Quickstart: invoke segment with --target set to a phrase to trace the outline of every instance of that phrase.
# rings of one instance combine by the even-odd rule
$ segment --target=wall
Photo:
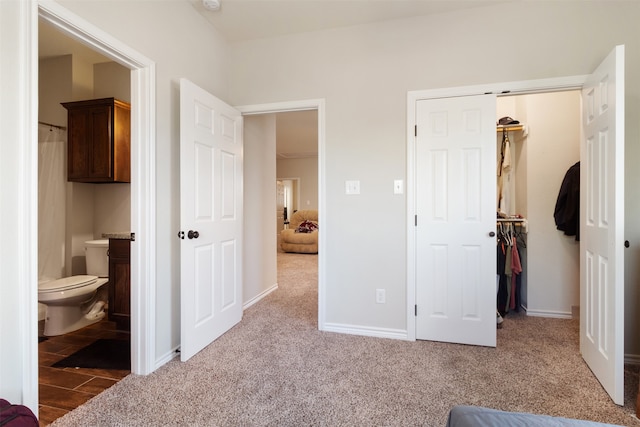
[[[243,292],[243,304],[252,303],[254,299],[275,288],[277,284],[276,235],[276,224],[274,216],[276,211],[276,186],[275,177],[276,173],[275,158],[276,136],[276,123],[274,113],[244,117],[244,220],[243,275],[244,279]]]
[[[624,43],[627,49],[626,68],[628,77],[640,74],[640,29],[636,24],[640,14],[640,4],[633,2],[586,1],[582,2],[518,2],[430,16],[250,41],[234,43],[231,88],[232,102],[238,106],[289,100],[324,98],[326,102],[326,170],[320,171],[326,179],[326,217],[323,222],[326,239],[326,322],[380,331],[407,329],[406,291],[406,198],[393,195],[393,179],[406,178],[406,107],[407,91],[589,74],[617,44]],[[626,286],[625,352],[640,354],[640,310],[635,310],[639,297],[640,225],[631,219],[640,216],[640,198],[635,197],[633,189],[640,178],[638,143],[640,124],[635,118],[640,114],[640,88],[637,79],[629,77],[626,82],[626,185],[626,235],[633,245],[626,252],[625,282]],[[344,196],[344,180],[360,179],[362,192],[359,196]],[[375,306],[375,288],[387,288],[387,303],[383,308]],[[347,219],[358,218],[357,226]]]
[[[318,157],[310,157],[308,158],[286,159],[278,159],[276,162],[276,176],[279,178],[300,178],[299,192],[300,196],[298,203],[299,209],[318,209]]]

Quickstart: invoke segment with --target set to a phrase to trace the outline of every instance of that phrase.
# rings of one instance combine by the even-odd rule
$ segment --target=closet
[[[508,171],[502,178],[502,192],[498,191],[496,197],[497,229],[497,242],[505,242],[510,238],[519,242],[518,253],[522,267],[516,296],[519,300],[516,308],[524,309],[528,315],[568,318],[573,316],[579,305],[579,242],[557,230],[553,213],[562,181],[568,169],[580,159],[580,132],[581,126],[580,91],[567,91],[536,94],[501,96],[497,101],[496,123],[500,118],[508,116],[520,122],[516,125],[496,128],[496,147],[497,165],[501,165],[504,152],[504,138],[508,139],[510,155]],[[500,287],[500,276],[497,275],[497,291]]]

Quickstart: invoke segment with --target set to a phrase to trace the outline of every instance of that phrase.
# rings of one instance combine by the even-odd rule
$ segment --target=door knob
[[[495,232],[491,231],[489,234],[490,237],[495,237],[496,233],[495,235]]]
[[[190,239],[197,239],[199,236],[199,232],[197,231],[189,230],[187,234],[187,237]]]

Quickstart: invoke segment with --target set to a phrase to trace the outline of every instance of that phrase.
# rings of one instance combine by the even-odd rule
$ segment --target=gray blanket
[[[460,406],[456,406],[451,409],[446,427],[567,427],[594,427],[613,426],[615,425],[580,420],[522,413],[506,412],[482,407]]]

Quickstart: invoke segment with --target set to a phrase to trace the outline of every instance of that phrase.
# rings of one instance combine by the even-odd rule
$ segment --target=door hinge
[[[418,214],[414,215],[414,226],[418,227],[417,226],[417,215]]]
[[[414,136],[417,137],[417,125],[415,125],[414,128]]]
[[[135,234],[136,233],[132,232],[130,234],[130,241],[135,241]]]
[[[178,238],[180,239],[184,239],[185,237],[185,232],[183,231],[179,231],[178,234]]]
[[[416,318],[417,316],[417,303],[414,307],[414,314]]]

